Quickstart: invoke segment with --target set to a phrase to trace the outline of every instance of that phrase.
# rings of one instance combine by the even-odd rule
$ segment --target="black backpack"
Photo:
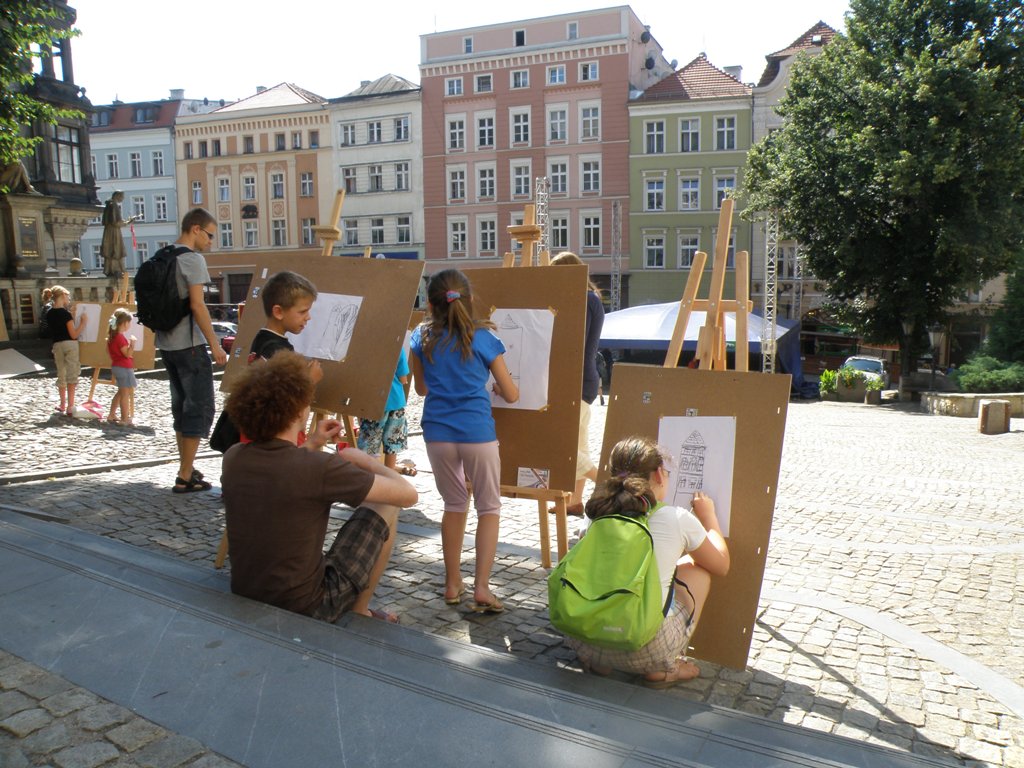
[[[179,255],[190,250],[184,246],[168,245],[159,250],[139,267],[134,280],[138,319],[141,324],[155,331],[170,331],[185,317],[191,314],[189,297],[181,298],[178,293],[177,278],[177,260]]]

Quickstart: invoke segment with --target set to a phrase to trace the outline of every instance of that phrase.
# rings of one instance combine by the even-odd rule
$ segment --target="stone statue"
[[[104,274],[111,277],[119,277],[123,274],[125,266],[125,246],[119,229],[135,220],[136,216],[122,220],[121,203],[125,197],[123,191],[118,190],[113,192],[110,198],[106,203],[102,217],[103,233],[100,251],[103,261]]]
[[[12,194],[23,193],[21,194],[41,195],[32,185],[28,174],[22,162],[20,160],[9,164],[0,171],[0,188],[6,188],[7,192]]]

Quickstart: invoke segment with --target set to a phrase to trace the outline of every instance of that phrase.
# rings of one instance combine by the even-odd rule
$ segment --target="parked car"
[[[222,347],[226,352],[230,353],[233,342],[237,334],[237,324],[231,322],[214,320],[212,324],[214,331],[220,341]]]
[[[883,359],[877,357],[856,355],[847,358],[843,365],[844,368],[852,368],[862,373],[866,379],[881,379],[883,389],[890,389],[890,373],[887,366],[887,362]]]

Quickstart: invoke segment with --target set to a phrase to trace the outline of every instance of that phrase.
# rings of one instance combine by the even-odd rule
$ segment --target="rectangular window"
[[[217,179],[218,187],[218,202],[230,202],[231,198],[230,189],[230,179],[226,177],[220,177]]]
[[[273,246],[283,246],[287,245],[286,222],[284,219],[272,219],[271,222],[272,242]]]
[[[382,125],[380,121],[369,121],[367,124],[367,139],[368,143],[382,143]]]
[[[395,163],[395,189],[401,191],[410,190],[410,164],[406,162]]]
[[[205,158],[209,156],[208,149],[208,143],[204,140],[198,141],[199,155],[200,158]]]
[[[454,119],[448,121],[448,128],[449,140],[448,144],[449,150],[464,150],[465,146],[465,121],[461,119]]]
[[[212,156],[217,157],[222,156],[221,143],[221,139],[212,139],[211,144]]]
[[[680,152],[696,152],[700,151],[699,129],[700,125],[699,119],[680,119]]]
[[[449,171],[449,201],[465,201],[465,170],[461,169],[458,169]]]
[[[583,140],[595,140],[600,138],[600,108],[595,106],[581,108],[581,123],[580,138]]]
[[[234,244],[233,237],[233,226],[231,222],[219,223],[220,243],[220,248],[233,248]]]
[[[681,234],[679,237],[679,267],[686,269],[692,267],[696,252],[699,250],[699,236],[695,234]]]
[[[340,144],[343,146],[348,146],[356,144],[356,128],[355,124],[343,124],[341,127],[341,135]]]
[[[601,221],[600,216],[594,215],[583,216],[582,236],[583,234],[583,247],[589,249],[595,249],[600,248],[601,242]]]
[[[194,181],[191,183],[192,199],[192,205],[201,205],[203,201],[202,186],[202,182],[198,181]]]
[[[193,159],[193,147],[191,142],[183,142],[183,155],[184,159]]]
[[[495,196],[495,169],[492,167],[478,167],[477,171],[478,175],[478,200],[492,200]]]
[[[467,229],[465,221],[451,221],[449,224],[449,234],[450,256],[465,256],[467,248]]]
[[[142,196],[131,196],[131,217],[137,217],[139,221],[146,221],[145,198]]]
[[[168,211],[167,196],[162,194],[153,196],[154,205],[155,221],[168,221]]]
[[[284,151],[286,148],[286,138],[284,133],[275,133],[275,151]]]
[[[515,47],[521,47],[525,46],[526,30],[514,30],[514,43]]]
[[[664,269],[665,265],[665,259],[664,236],[645,236],[644,241],[644,260],[645,268],[650,269]]]
[[[409,118],[407,117],[394,118],[394,141],[408,141],[410,137],[409,128]]]
[[[471,36],[463,37],[463,52],[466,54],[473,53],[473,39]]]
[[[353,167],[342,168],[342,174],[343,186],[346,194],[353,194],[357,193],[357,169]]]
[[[600,174],[600,160],[584,160],[581,166],[581,177],[582,183],[581,192],[595,194],[600,192],[601,185]]]
[[[549,128],[548,135],[549,142],[564,142],[567,138],[567,110],[562,108],[557,109],[550,109],[548,113],[548,124]]]
[[[531,172],[530,165],[528,164],[517,164],[512,166],[513,187],[512,192],[514,197],[529,197],[531,193]]]
[[[665,211],[665,183],[663,179],[647,179],[645,183],[646,190],[645,211]]]
[[[547,85],[561,85],[566,83],[566,73],[565,64],[547,67]]]
[[[494,147],[495,122],[494,117],[484,117],[478,118],[478,148]]]
[[[95,154],[91,154],[90,159],[91,173],[94,179],[98,179],[97,162]]]
[[[665,152],[665,122],[660,120],[645,122],[645,154],[660,154]]]
[[[254,140],[252,136],[243,136],[243,154],[250,154],[254,153]]]
[[[567,40],[574,40],[578,39],[578,22],[575,21],[567,23]]]
[[[680,178],[679,197],[679,210],[699,210],[700,206],[699,183],[699,178],[693,177]]]
[[[302,172],[300,175],[300,196],[305,197],[312,197],[314,194],[313,172]]]
[[[107,174],[108,178],[113,179],[119,178],[119,162],[117,154],[106,154]]]
[[[568,193],[567,163],[563,162],[552,162],[549,166],[549,185],[551,194],[564,194]]]
[[[320,145],[319,142],[319,130],[310,130],[308,134],[309,138],[308,144],[310,149],[318,149]]]
[[[248,201],[256,199],[256,176],[242,176],[241,180],[242,184],[242,199]]]
[[[130,173],[132,177],[137,178],[142,176],[142,164],[141,153],[137,152],[130,152]]]
[[[492,219],[482,219],[478,221],[478,251],[485,253],[494,253],[496,250],[496,221]]]
[[[529,87],[529,70],[516,70],[511,72],[511,88],[516,89],[525,88]]]
[[[135,249],[137,252],[138,259],[140,264],[149,258],[149,244],[143,241],[139,241]],[[129,260],[134,260],[129,257]]]
[[[359,244],[358,229],[358,219],[346,219],[343,224],[345,243],[348,246],[355,246]]]
[[[489,93],[493,91],[493,78],[491,74],[483,74],[481,75],[477,75],[475,79],[475,89],[477,93]]]
[[[292,149],[302,149],[302,135],[301,131],[293,131],[291,135],[292,141]]]
[[[445,80],[445,92],[447,96],[459,96],[463,94],[463,81],[461,77],[449,78]]]
[[[398,216],[396,220],[396,239],[399,244],[408,244],[412,242],[411,229],[411,216]]]
[[[736,180],[734,176],[715,177],[715,208],[720,210],[723,199],[728,196],[731,197],[735,190]]]
[[[512,140],[513,144],[524,144],[528,145],[530,142],[530,116],[529,112],[512,113]]]
[[[383,191],[383,166],[380,164],[375,164],[367,166],[369,181],[369,188],[371,192],[378,192]]]
[[[715,117],[716,150],[723,151],[736,149],[736,117]]]
[[[564,216],[553,216],[549,218],[550,225],[551,247],[552,251],[567,250],[569,247],[568,218]]]
[[[247,220],[243,222],[244,246],[248,248],[259,247],[258,222],[254,220]]]
[[[598,81],[598,62],[587,62],[580,64],[579,77],[580,82]]]
[[[270,178],[271,182],[271,195],[272,199],[283,199],[285,187],[284,182],[284,173],[272,173]]]
[[[152,169],[153,176],[164,176],[164,159],[162,151],[153,151],[151,155]]]
[[[370,230],[371,244],[379,245],[384,243],[384,218],[371,218]]]

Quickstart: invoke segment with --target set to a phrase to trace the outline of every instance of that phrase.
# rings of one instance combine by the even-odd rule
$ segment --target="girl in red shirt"
[[[112,400],[107,420],[111,424],[115,423],[125,426],[134,426],[132,419],[132,411],[136,381],[133,356],[136,339],[134,335],[127,335],[132,318],[131,312],[123,308],[117,308],[110,318],[107,347],[111,362],[112,372],[117,390]],[[120,408],[120,420],[115,420],[115,411]]]

